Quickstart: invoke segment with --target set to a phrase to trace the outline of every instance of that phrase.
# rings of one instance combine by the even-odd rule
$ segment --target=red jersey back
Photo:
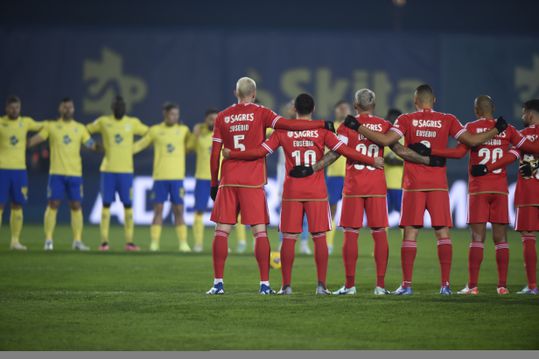
[[[515,194],[515,207],[528,206],[539,206],[539,170],[534,177],[528,179],[524,179],[519,172]],[[519,132],[531,142],[535,142],[539,141],[539,126],[532,125]],[[539,153],[531,154],[525,154],[521,152],[521,158],[524,160],[528,160],[539,159]]]
[[[390,130],[394,131],[405,138],[405,145],[421,142],[428,147],[443,149],[447,147],[448,139],[450,136],[456,139],[466,131],[462,125],[454,115],[437,112],[429,109],[425,109],[416,112],[402,115],[397,118],[394,125]],[[446,167],[431,167],[426,165],[413,163],[405,161],[403,179],[403,189],[408,190],[430,191],[431,190],[447,190],[448,186],[447,182]]]
[[[265,138],[266,128],[273,127],[280,117],[276,113],[271,110],[259,105],[251,103],[242,103],[233,105],[219,113],[215,122],[213,137],[213,141],[218,142],[223,144],[225,148],[243,151],[259,147],[264,142]],[[252,187],[261,187],[267,182],[265,158],[252,161],[226,160],[222,162],[220,185],[229,186]]]
[[[295,166],[312,166],[324,156],[325,145],[332,150],[335,150],[344,144],[340,141],[334,133],[324,129],[317,129],[315,130],[294,131],[276,130],[262,146],[271,154],[280,146],[283,148],[286,162],[286,172],[282,200],[310,201],[315,200],[327,200],[327,189],[325,180],[324,171],[317,171],[313,175],[302,178],[295,178],[288,175],[289,171]]]
[[[385,196],[387,191],[384,169],[376,169],[375,167],[355,162],[347,158],[346,173],[343,190],[344,196],[359,196],[363,197],[374,196]],[[384,147],[369,140],[357,132],[350,129],[345,126],[340,126],[337,132],[340,140],[348,146],[369,157],[383,157]],[[355,117],[362,125],[376,132],[386,133],[392,126],[389,122],[381,118],[371,115],[359,115]]]
[[[508,126],[506,130],[492,139],[470,150],[469,171],[473,165],[485,165],[490,163],[494,163],[506,154],[510,150],[511,146],[518,147],[525,142],[525,138],[512,126]],[[504,167],[479,177],[474,177],[469,174],[469,193],[508,193],[507,173]],[[492,119],[482,118],[466,124],[465,127],[467,131],[473,134],[483,133],[495,127],[496,120]]]

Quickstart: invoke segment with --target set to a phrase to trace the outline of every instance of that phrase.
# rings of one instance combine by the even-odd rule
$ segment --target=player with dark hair
[[[295,178],[289,174],[285,178],[282,200],[280,227],[283,237],[281,252],[282,287],[278,294],[288,295],[292,293],[291,284],[291,277],[292,267],[295,255],[295,244],[302,230],[303,216],[307,216],[308,224],[314,243],[314,256],[317,268],[318,283],[315,294],[322,295],[328,295],[332,293],[326,288],[326,279],[328,256],[326,233],[331,227],[331,218],[324,175],[321,171],[307,178]],[[322,158],[325,146],[363,164],[383,169],[383,157],[370,157],[350,149],[331,132],[324,129],[300,131],[291,131],[277,130],[259,147],[245,151],[231,151],[227,149],[223,150],[223,157],[238,160],[252,160],[264,157],[274,152],[280,145],[283,149],[285,154],[287,172],[298,166],[309,168]],[[315,107],[314,99],[309,94],[301,94],[296,97],[294,104],[297,119],[311,120]]]
[[[102,214],[100,223],[101,243],[99,250],[109,251],[110,206],[114,201],[117,192],[124,207],[124,228],[126,244],[125,251],[137,251],[141,249],[133,241],[134,227],[132,203],[133,170],[133,144],[135,136],[144,136],[149,128],[137,118],[126,115],[126,104],[122,96],[116,96],[111,105],[112,115],[101,116],[86,126],[90,133],[101,133],[104,149],[104,157],[100,167],[101,177]]]
[[[91,249],[82,242],[83,218],[81,204],[83,196],[82,161],[80,153],[81,145],[94,151],[100,150],[92,138],[85,126],[74,119],[75,107],[72,99],[66,97],[59,102],[59,119],[46,121],[43,129],[29,140],[28,148],[48,140],[51,151],[51,160],[47,192],[48,203],[44,216],[45,250],[53,250],[53,241],[58,209],[61,203],[66,197],[69,202],[73,240],[72,246],[74,250],[86,251]]]
[[[10,248],[13,250],[26,250],[26,247],[20,243],[20,237],[23,225],[23,213],[22,206],[27,203],[28,185],[28,179],[26,169],[26,153],[27,133],[38,131],[43,127],[43,124],[35,121],[31,117],[21,116],[21,100],[15,96],[11,96],[6,100],[5,107],[5,116],[0,117],[0,225],[1,225],[4,206],[11,201],[11,210],[10,221],[11,237]]]
[[[266,181],[266,167],[264,158],[253,161],[223,160],[219,181],[220,155],[222,147],[243,151],[257,147],[264,142],[267,128],[291,130],[312,130],[322,128],[333,129],[333,122],[286,120],[269,109],[254,103],[256,96],[256,82],[250,78],[244,77],[237,80],[235,94],[238,102],[218,114],[215,123],[211,159],[212,197],[215,201],[211,219],[217,223],[213,245],[214,284],[207,294],[224,294],[223,279],[224,267],[228,252],[228,236],[240,212],[242,224],[250,225],[255,239],[255,253],[260,273],[260,294],[274,294],[269,284],[270,253],[271,249],[266,230],[269,218],[264,188]]]
[[[528,140],[516,151],[512,150],[505,153],[503,157],[497,161],[472,166],[471,174],[475,176],[490,176],[514,161],[520,158],[520,165],[515,194],[515,203],[516,211],[515,230],[520,232],[523,245],[523,255],[528,284],[518,294],[539,295],[536,276],[537,261],[536,244],[536,234],[539,230],[539,113],[539,99],[533,99],[524,103],[522,109],[522,120],[526,128],[519,132]]]
[[[413,266],[417,252],[416,244],[419,228],[423,227],[423,220],[425,211],[429,212],[437,240],[438,254],[441,272],[441,285],[440,294],[449,296],[452,292],[449,285],[452,256],[452,245],[448,229],[452,226],[446,171],[445,167],[433,167],[411,162],[405,160],[403,183],[403,196],[400,226],[405,228],[401,251],[401,261],[403,273],[403,283],[394,293],[398,295],[412,295],[412,280]],[[442,149],[447,147],[448,138],[452,137],[469,146],[476,146],[489,140],[499,133],[503,132],[507,126],[506,122],[501,118],[497,120],[494,128],[480,134],[471,134],[462,126],[455,116],[432,110],[436,100],[432,89],[428,84],[418,86],[414,94],[414,101],[417,111],[412,113],[399,116],[394,125],[387,133],[372,131],[352,117],[348,117],[345,121],[345,125],[357,131],[370,140],[382,145],[393,145],[403,136],[407,145],[420,142],[432,149]]]
[[[150,251],[159,251],[163,220],[163,210],[165,201],[170,200],[174,217],[174,224],[180,252],[191,252],[187,239],[187,228],[184,221],[184,193],[183,180],[185,176],[185,157],[190,148],[192,134],[187,126],[180,122],[180,108],[177,104],[167,103],[163,106],[163,121],[159,124],[152,126],[144,137],[134,143],[133,150],[134,155],[150,145],[154,146],[153,174],[153,186],[151,195],[154,203],[154,215],[150,229],[151,242]]]

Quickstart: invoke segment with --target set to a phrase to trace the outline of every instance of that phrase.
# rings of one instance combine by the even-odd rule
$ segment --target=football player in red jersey
[[[345,269],[346,281],[344,286],[332,294],[341,295],[356,295],[355,280],[356,264],[358,256],[358,239],[359,231],[363,224],[364,211],[365,212],[374,242],[374,255],[376,266],[376,286],[374,290],[374,295],[384,295],[389,294],[384,283],[388,257],[388,246],[386,229],[388,225],[386,195],[387,191],[384,171],[378,168],[348,160],[346,166],[346,172],[344,182],[342,211],[340,225],[344,230],[344,239],[342,252]],[[354,95],[354,107],[357,113],[356,120],[373,130],[383,133],[387,132],[392,126],[389,122],[372,114],[375,108],[375,93],[369,89],[360,89]],[[342,125],[338,130],[339,138],[351,149],[369,157],[380,157],[383,153],[383,147],[369,140],[363,136]],[[409,161],[426,164],[439,165],[445,164],[445,159],[424,157],[397,143],[391,148],[403,158]],[[314,165],[314,171],[318,171],[330,164],[338,158],[340,154],[333,152],[328,152],[321,161]]]
[[[496,250],[496,261],[498,269],[498,294],[504,295],[509,293],[506,283],[509,258],[509,246],[507,242],[507,226],[509,222],[508,205],[508,190],[507,175],[505,169],[501,168],[491,172],[482,177],[474,177],[472,172],[473,166],[478,165],[494,164],[509,151],[518,153],[510,147],[526,150],[533,146],[512,126],[508,126],[506,130],[490,140],[471,149],[469,162],[468,215],[468,222],[471,228],[472,236],[469,252],[469,279],[465,288],[457,293],[475,295],[479,293],[477,287],[480,267],[483,257],[484,242],[486,238],[486,225],[489,221],[492,225],[492,234]],[[488,95],[483,95],[476,98],[474,102],[474,110],[477,120],[466,124],[465,127],[467,131],[473,134],[486,132],[495,126],[494,114],[495,106],[493,101]],[[408,146],[420,153],[426,155],[430,154],[450,158],[461,158],[469,151],[469,147],[460,143],[456,148],[440,149],[429,149],[422,142]]]
[[[528,100],[523,105],[522,119],[526,128],[519,132],[527,139],[526,143],[531,143],[531,149],[529,144],[521,145],[518,151],[509,151],[498,161],[484,164],[474,165],[471,172],[473,176],[487,176],[500,170],[517,159],[521,160],[520,169],[516,186],[515,197],[516,216],[515,229],[520,232],[523,245],[523,255],[528,284],[517,294],[538,295],[539,291],[537,287],[536,270],[537,266],[536,239],[535,232],[539,231],[539,104],[539,99]]]
[[[224,294],[223,277],[224,267],[228,252],[228,235],[237,220],[238,213],[241,213],[242,224],[250,225],[255,239],[255,253],[260,273],[260,294],[273,294],[269,281],[270,255],[270,246],[266,230],[269,219],[264,188],[266,181],[266,168],[265,159],[250,161],[227,160],[222,162],[221,177],[219,181],[220,154],[222,146],[242,151],[258,147],[265,139],[266,128],[293,130],[306,130],[324,128],[334,130],[332,122],[314,121],[285,120],[270,110],[254,103],[256,96],[256,81],[244,76],[237,81],[235,93],[237,103],[220,112],[215,120],[212,150],[210,159],[211,179],[211,197],[215,201],[211,219],[217,224],[212,248],[214,273],[214,284],[207,294]]]
[[[452,226],[446,171],[446,167],[433,167],[405,161],[403,180],[403,204],[402,208],[400,226],[404,228],[404,236],[401,249],[401,260],[403,275],[402,285],[393,293],[397,295],[412,295],[412,273],[417,250],[416,241],[419,231],[422,226],[425,211],[429,212],[438,243],[438,254],[441,271],[441,284],[440,295],[451,295],[449,283],[452,257],[452,247],[448,228]],[[450,136],[470,146],[476,146],[492,138],[503,131],[508,126],[503,119],[498,119],[495,128],[480,134],[472,134],[466,131],[454,115],[437,112],[433,110],[435,98],[432,88],[425,84],[418,87],[414,94],[414,101],[417,111],[413,113],[400,115],[394,125],[386,134],[370,130],[367,126],[363,126],[354,118],[346,118],[345,125],[356,130],[370,140],[382,145],[391,145],[397,142],[401,137],[405,137],[405,145],[421,142],[431,149],[446,148]]]
[[[287,173],[284,182],[282,200],[280,228],[283,238],[281,249],[282,279],[282,287],[278,294],[288,295],[292,293],[291,284],[291,275],[295,252],[295,244],[299,234],[302,230],[303,216],[307,216],[309,231],[312,235],[315,250],[314,255],[317,268],[318,285],[316,291],[317,295],[328,295],[332,293],[326,288],[326,277],[328,257],[328,248],[326,240],[326,232],[331,229],[331,214],[328,199],[328,194],[323,170],[307,178],[294,178]],[[238,160],[256,160],[274,152],[280,146],[284,149],[286,161],[286,172],[290,171],[296,166],[301,166],[309,168],[323,157],[325,147],[344,155],[354,162],[358,161],[373,168],[383,169],[383,158],[379,156],[368,156],[347,147],[339,140],[335,134],[324,129],[316,130],[294,131],[276,130],[267,141],[257,148],[245,151],[231,151],[227,149],[223,149],[223,157]],[[315,105],[313,98],[307,94],[301,94],[296,97],[294,104],[297,119],[311,120]]]

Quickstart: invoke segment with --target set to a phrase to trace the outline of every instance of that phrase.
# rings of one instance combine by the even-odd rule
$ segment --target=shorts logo
[[[10,140],[11,145],[15,146],[17,145],[19,141],[17,137],[16,136],[12,136],[11,135]]]
[[[120,134],[116,134],[114,137],[115,142],[118,144],[122,143],[123,142],[123,138]]]
[[[168,153],[170,153],[174,152],[175,148],[174,145],[170,144],[167,144],[166,147]]]
[[[28,188],[26,187],[21,187],[21,192],[23,196],[25,199],[26,201],[28,197]]]
[[[69,145],[72,141],[70,137],[68,136],[70,135],[64,135],[63,139],[63,143],[67,145]]]

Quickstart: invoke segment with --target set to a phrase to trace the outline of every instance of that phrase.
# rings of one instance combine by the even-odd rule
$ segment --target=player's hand
[[[100,142],[95,142],[94,147],[94,151],[99,153],[104,152],[104,147],[102,143]]]
[[[424,144],[420,142],[416,143],[415,143],[408,145],[408,149],[409,148],[415,152],[423,156],[430,156],[431,154],[431,149]]]
[[[212,186],[210,191],[210,195],[213,201],[215,202],[219,187],[217,186]]]
[[[344,123],[344,125],[349,128],[355,131],[357,131],[361,125],[354,116],[350,115],[349,115],[345,118]]]
[[[231,150],[226,148],[223,148],[222,151],[222,155],[224,159],[228,159],[230,158],[230,154]]]
[[[445,167],[446,163],[446,158],[437,156],[430,156],[429,159],[429,166],[434,167]]]
[[[325,121],[324,127],[325,129],[330,131],[334,133],[335,133],[335,129],[334,124],[332,121]]]
[[[503,117],[504,116],[501,116],[497,118],[496,122],[495,127],[498,131],[498,133],[502,133],[508,126],[507,122],[506,121]]]
[[[527,179],[533,177],[536,173],[539,166],[539,161],[535,160],[536,161],[524,161],[520,164],[519,169],[519,171],[523,178]]]
[[[289,175],[290,176],[296,178],[300,178],[307,177],[313,174],[314,172],[313,168],[312,167],[302,166],[295,166],[290,170]]]
[[[471,174],[473,177],[477,177],[486,175],[489,172],[487,166],[485,165],[473,165],[471,169]]]
[[[376,157],[374,160],[374,167],[378,169],[383,169],[384,167],[384,158],[382,157]]]

